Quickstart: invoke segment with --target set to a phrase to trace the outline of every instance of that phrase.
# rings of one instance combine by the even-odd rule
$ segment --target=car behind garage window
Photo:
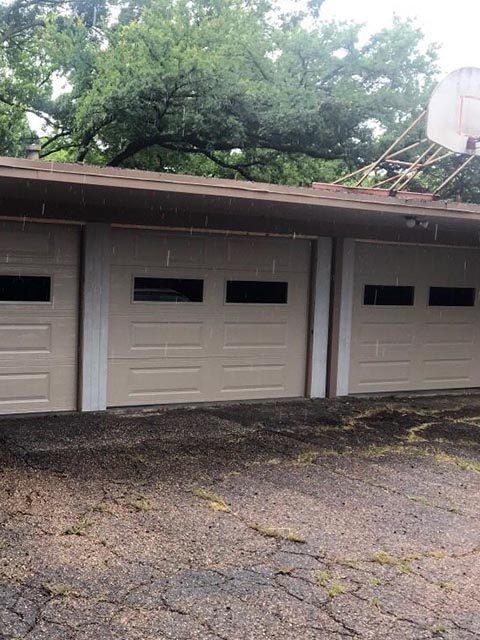
[[[200,279],[166,278],[152,277],[134,277],[134,285],[133,298],[134,302],[203,302],[203,295],[204,281]]]

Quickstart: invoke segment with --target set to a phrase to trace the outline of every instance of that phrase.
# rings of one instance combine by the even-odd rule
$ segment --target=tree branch
[[[272,82],[272,79],[268,76],[264,70],[261,65],[250,50],[246,47],[245,50],[256,68],[259,72],[264,80],[270,83]]]
[[[224,161],[219,158],[213,153],[206,151],[200,151],[203,155],[212,161],[220,167],[238,172],[241,175],[247,180],[254,181],[254,179],[250,173],[246,170],[247,164],[243,163],[239,163],[235,165],[229,164],[228,162]],[[247,163],[252,166],[256,163]]]

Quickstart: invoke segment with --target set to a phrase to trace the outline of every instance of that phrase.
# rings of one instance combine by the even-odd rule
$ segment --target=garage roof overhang
[[[326,191],[268,184],[109,168],[2,157],[0,161],[0,216],[81,222],[107,222],[115,224],[195,229],[342,237],[480,247],[480,206],[453,202],[417,200],[357,194],[346,191]],[[427,228],[417,226],[411,229],[406,226],[406,217],[413,217],[429,223]]]

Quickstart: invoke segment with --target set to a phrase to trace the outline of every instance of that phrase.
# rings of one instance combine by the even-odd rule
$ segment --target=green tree
[[[418,52],[421,34],[409,24],[396,22],[392,29],[381,32],[363,46],[359,44],[359,26],[324,24],[318,19],[306,29],[298,15],[285,16],[276,24],[266,3],[238,1],[198,2],[157,0],[144,8],[141,17],[118,28],[110,39],[109,47],[98,56],[92,88],[79,99],[76,111],[73,143],[79,146],[78,159],[88,159],[92,149],[102,149],[106,163],[113,165],[149,166],[153,156],[161,167],[162,150],[171,161],[171,153],[203,156],[223,169],[258,179],[275,174],[280,181],[289,181],[309,159],[323,160],[342,159],[350,166],[368,159],[377,145],[374,122],[390,131],[397,128],[425,101],[433,68],[434,51]],[[155,147],[157,154],[144,154]],[[289,178],[291,167],[297,167]]]
[[[321,19],[321,0],[308,2],[303,10],[280,15],[268,0],[144,0],[115,4],[106,0],[75,0],[63,3],[46,0],[17,0],[0,12],[0,32],[9,52],[2,62],[9,90],[0,85],[0,99],[7,112],[25,128],[25,112],[31,111],[43,118],[46,125],[41,154],[49,157],[160,170],[246,178],[296,184],[308,184],[315,179],[331,179],[368,161],[425,105],[435,71],[436,50],[423,46],[422,35],[411,22],[397,22],[362,43],[359,25],[327,23]],[[67,90],[58,94],[59,82],[66,82]],[[2,147],[14,154],[19,147]],[[12,140],[22,135],[13,132]]]

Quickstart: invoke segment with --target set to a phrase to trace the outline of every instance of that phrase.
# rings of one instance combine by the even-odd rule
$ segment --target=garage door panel
[[[110,309],[112,313],[128,315],[135,314],[178,314],[178,304],[188,308],[189,312],[196,313],[204,308],[217,285],[212,280],[212,274],[201,269],[174,268],[176,269],[153,267],[136,268],[131,266],[114,266],[111,270],[110,299]],[[136,277],[141,278],[189,279],[198,280],[203,280],[203,302],[179,302],[134,301],[134,281]]]
[[[439,358],[423,360],[423,373],[422,378],[425,383],[430,385],[435,388],[440,388],[446,385],[453,387],[460,386],[469,386],[473,383],[472,372],[472,358],[466,358],[446,359],[444,360]]]
[[[162,362],[161,365],[145,367],[146,366],[134,367],[130,367],[129,372],[129,393],[130,397],[143,397],[162,396],[169,395],[173,393],[182,394],[201,394],[201,375],[202,367],[200,364],[173,362],[168,363]]]
[[[151,322],[139,321],[135,321],[131,323],[131,350],[138,352],[161,350],[165,352],[179,351],[192,350],[202,350],[204,346],[204,322],[177,322],[157,321]]]
[[[200,318],[186,321],[175,321],[175,317],[163,320],[151,316],[141,317],[116,316],[111,319],[109,340],[110,344],[110,358],[157,359],[161,356],[166,357],[192,357],[197,358],[203,355],[206,349],[207,339],[210,334],[206,321]]]
[[[438,343],[434,345],[423,345],[421,352],[423,361],[435,362],[436,361],[445,363],[445,367],[448,367],[448,363],[460,360],[472,361],[472,351],[475,349],[473,343],[460,345],[458,344],[440,344]]]
[[[183,236],[163,241],[157,234],[149,240],[142,238],[144,265],[128,264],[134,242],[129,232],[122,230],[114,244],[116,248],[111,275],[110,335],[109,340],[109,405],[156,404],[174,402],[279,397],[290,397],[304,394],[306,362],[309,244],[301,241],[291,248],[292,241],[217,237],[193,238],[193,245]],[[170,303],[164,302],[132,303],[132,280],[135,275],[150,275],[158,277],[204,279],[203,302]],[[288,300],[286,304],[226,303],[226,284],[228,280],[288,282]],[[169,267],[154,265],[154,252],[166,243],[176,251],[177,259],[171,252]],[[179,258],[183,251],[188,254],[191,264]],[[125,247],[123,257],[119,249],[120,245]],[[296,270],[287,270],[294,264]],[[145,259],[150,254],[152,262]],[[151,255],[146,249],[150,245]]]
[[[7,300],[0,303],[0,413],[30,412],[75,409],[77,392],[78,322],[78,286],[79,235],[77,228],[57,225],[3,222],[0,226],[0,276],[15,276],[3,290]],[[40,287],[38,277],[50,277],[50,301],[48,302],[48,290],[43,283]],[[11,296],[19,302],[9,302],[7,296]]]
[[[6,322],[4,317],[0,323],[0,362],[28,362],[47,361],[53,358],[56,363],[68,363],[73,361],[77,345],[77,330],[70,317],[53,319],[48,317],[34,317],[28,322]]]
[[[308,242],[304,240],[293,241],[276,238],[275,239],[214,236],[203,236],[192,234],[174,235],[162,232],[122,230],[117,229],[114,236],[112,262],[115,265],[131,265],[181,267],[195,266],[229,271],[242,269],[251,273],[252,271],[274,274],[281,271],[296,272],[308,272],[310,268],[308,246]]]
[[[206,252],[205,243],[205,238],[201,237],[174,237],[156,236],[145,233],[139,233],[135,245],[135,261],[138,262],[153,264],[160,264],[169,267],[200,265],[204,265]]]
[[[476,286],[476,280],[474,276],[475,269],[478,267],[478,258],[471,253],[465,252],[461,250],[438,250],[443,254],[440,263],[435,255],[427,250],[421,251],[421,261],[423,273],[427,276],[432,286]]]
[[[50,322],[39,323],[37,319],[37,324],[16,324],[0,323],[0,353],[2,358],[7,355],[19,356],[26,355],[51,354],[52,350],[52,326]]]
[[[57,364],[53,367],[48,365],[43,367],[29,364],[24,366],[19,365],[6,367],[0,366],[0,413],[6,414],[13,413],[55,411],[53,410],[74,410],[76,406],[76,380],[77,370],[75,364]]]
[[[407,344],[388,342],[383,343],[379,341],[377,344],[361,345],[358,349],[359,364],[366,362],[377,362],[388,363],[399,362],[411,359],[414,355],[415,347],[410,343]]]
[[[221,364],[221,382],[220,392],[224,397],[228,395],[238,398],[247,398],[257,394],[278,394],[285,395],[287,386],[286,373],[286,367],[285,363],[272,363],[260,362],[255,364],[238,361],[234,362],[230,362]]]
[[[253,350],[286,349],[288,341],[288,326],[287,322],[238,322],[226,322],[224,325],[224,336],[223,351],[228,350],[232,352],[236,350],[255,349]]]
[[[288,270],[290,265],[290,261],[289,248],[281,241],[277,243],[266,240],[247,240],[240,238],[232,238],[225,243],[225,251],[223,264],[227,266],[228,269],[248,271],[266,271],[274,276],[276,272]]]
[[[250,357],[221,359],[216,362],[215,379],[219,380],[218,387],[218,399],[240,399],[274,397],[297,397],[305,394],[304,372],[305,364],[303,358],[294,358],[276,357],[271,354],[265,354],[254,359]]]
[[[403,322],[399,322],[390,318],[379,318],[375,315],[375,320],[371,321],[362,321],[359,317],[358,322],[358,341],[363,346],[370,346],[379,344],[385,346],[404,346],[413,344],[415,333],[415,324],[407,321]]]
[[[1,230],[0,239],[0,254],[4,260],[9,256],[9,260],[21,262],[24,258],[47,259],[51,262],[54,261],[55,250],[54,233],[47,233],[42,229],[38,230],[38,227],[29,227],[23,228],[21,223],[10,223],[9,227]]]
[[[478,338],[479,327],[472,322],[459,322],[455,321],[450,323],[446,322],[426,322],[419,332],[419,345],[421,349],[422,357],[426,359],[439,359],[443,361],[454,360],[460,358],[472,358],[475,353],[479,351]]]
[[[52,266],[44,265],[16,265],[10,264],[0,264],[0,274],[15,276],[46,276],[51,278],[51,302],[21,302],[17,303],[11,302],[0,302],[1,317],[5,315],[10,316],[47,314],[52,315],[71,315],[77,313],[78,303],[78,269],[70,266],[64,267],[56,265]]]
[[[453,345],[473,344],[477,330],[474,322],[461,322],[457,321],[447,322],[426,322],[421,334],[423,344],[432,346]]]
[[[48,402],[50,398],[50,374],[48,371],[28,372],[20,372],[16,373],[11,371],[7,373],[0,373],[0,406],[4,404],[15,403]]]
[[[78,261],[78,251],[79,245],[78,230],[74,227],[50,225],[41,225],[33,223],[25,223],[5,221],[0,223],[0,263],[7,264],[33,264],[37,265],[48,264],[56,264],[76,266]]]
[[[176,267],[181,266],[188,267],[194,265],[202,265],[206,263],[207,250],[205,237],[189,235],[170,235],[165,233],[152,231],[135,231],[124,229],[116,229],[113,236],[112,249],[112,265],[147,265],[153,267]]]
[[[358,322],[358,335],[355,346],[355,352],[359,365],[358,369],[353,367],[353,373],[352,384],[361,383],[364,379],[369,385],[376,381],[379,375],[381,382],[385,367],[378,367],[376,363],[383,362],[388,369],[389,363],[402,363],[409,360],[413,357],[415,348],[415,328],[412,322],[399,322],[392,320],[392,314],[381,313],[381,316],[387,316],[383,322],[375,313],[375,321]],[[406,374],[398,372],[405,366],[395,365],[394,379],[404,379]]]
[[[201,400],[207,393],[206,385],[209,378],[208,371],[209,363],[205,360],[160,359],[147,362],[123,361],[110,362],[108,388],[109,401],[113,406],[157,404]]]
[[[354,382],[358,387],[371,390],[380,384],[387,386],[392,386],[397,385],[399,389],[405,389],[409,388],[411,375],[411,360],[405,358],[401,360],[393,359],[386,359],[381,361],[375,360],[358,361],[358,375]]]
[[[355,247],[355,273],[357,277],[357,282],[362,281],[368,284],[397,284],[408,285],[415,281],[419,267],[419,253],[412,253],[412,246],[379,244],[356,242]]]
[[[480,306],[478,300],[480,265],[480,251],[392,245],[357,242],[355,246],[355,267],[350,370],[350,392],[364,392],[476,387],[480,386]],[[415,287],[414,303],[386,307],[364,304],[363,293],[366,284],[397,286],[402,283]],[[475,306],[434,306],[442,301],[442,297],[430,303],[430,287],[455,288],[474,287],[477,291]],[[459,294],[457,304],[465,304],[465,298]],[[450,301],[448,294],[444,299]]]

